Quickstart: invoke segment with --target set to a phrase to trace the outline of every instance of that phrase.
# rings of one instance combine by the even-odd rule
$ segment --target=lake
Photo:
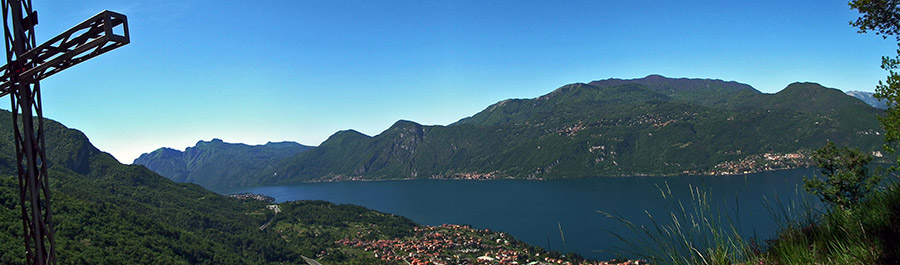
[[[313,183],[279,186],[251,187],[227,190],[222,193],[250,192],[272,196],[279,202],[301,200],[323,200],[341,204],[353,204],[406,217],[425,225],[464,224],[506,232],[531,244],[562,252],[575,252],[590,258],[611,259],[616,257],[613,252],[624,247],[624,243],[612,236],[610,231],[626,235],[631,232],[621,223],[596,212],[603,211],[619,215],[636,223],[650,224],[645,210],[659,220],[666,220],[678,201],[663,198],[659,189],[668,186],[675,198],[688,203],[691,199],[690,186],[709,191],[709,198],[729,213],[739,212],[736,223],[745,237],[772,238],[777,230],[775,219],[766,211],[764,198],[771,200],[777,195],[783,201],[788,201],[802,193],[802,176],[815,173],[811,168],[731,176],[627,177],[555,180],[545,181],[511,180],[472,181],[454,180],[413,180]]]

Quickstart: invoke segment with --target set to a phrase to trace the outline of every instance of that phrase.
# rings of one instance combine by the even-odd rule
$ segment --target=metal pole
[[[30,82],[23,82],[18,74],[31,66],[24,63],[29,60],[21,57],[35,46],[33,27],[35,22],[25,20],[37,18],[23,16],[23,10],[33,17],[30,1],[9,0],[4,2],[4,23],[6,27],[8,71],[10,74],[11,96],[16,144],[20,182],[20,192],[26,248],[26,258],[29,264],[55,264],[55,251],[51,221],[49,184],[47,174],[41,105],[39,81],[34,79]],[[21,118],[21,128],[18,123],[18,118]],[[12,42],[11,48],[8,42]]]

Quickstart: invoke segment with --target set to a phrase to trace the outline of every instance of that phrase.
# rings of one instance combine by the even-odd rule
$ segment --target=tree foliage
[[[822,201],[842,209],[847,208],[857,203],[867,195],[882,180],[880,175],[870,175],[868,165],[872,160],[872,156],[861,152],[857,149],[844,148],[837,148],[835,144],[829,141],[824,147],[816,151],[813,156],[820,168],[820,172],[824,178],[804,178],[804,189],[808,192],[818,196]]]
[[[866,33],[870,31],[874,31],[876,35],[880,35],[884,38],[891,36],[900,37],[900,8],[900,0],[854,0],[849,3],[850,7],[859,11],[861,15],[855,22],[851,22],[851,25],[857,28],[859,33]]]
[[[900,47],[895,57],[883,56],[881,68],[889,72],[886,80],[880,81],[876,88],[875,97],[887,103],[889,107],[884,115],[879,117],[882,126],[885,130],[885,149],[890,152],[895,152],[896,147],[900,140],[900,106],[896,103],[900,102],[900,73],[896,72],[900,64]],[[859,11],[861,15],[856,21],[850,23],[856,27],[859,33],[867,33],[872,31],[886,39],[891,35],[900,43],[900,0],[855,0],[849,3],[850,7]]]

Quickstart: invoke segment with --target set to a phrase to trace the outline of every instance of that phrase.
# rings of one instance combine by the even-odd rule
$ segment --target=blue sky
[[[743,82],[770,94],[795,81],[809,81],[844,90],[871,90],[886,74],[879,68],[881,56],[893,54],[897,43],[872,35],[859,35],[847,23],[858,15],[843,0],[837,1],[311,1],[173,1],[33,0],[41,22],[36,28],[38,40],[46,40],[106,8],[128,15],[132,43],[42,81],[45,116],[84,132],[96,146],[128,164],[140,154],[161,147],[183,149],[201,140],[220,139],[259,145],[268,141],[293,141],[316,146],[338,130],[353,129],[374,136],[401,118],[425,124],[445,125],[474,114],[493,103],[507,98],[533,98],[569,83],[612,78],[639,78],[653,73],[671,77],[711,78]]]

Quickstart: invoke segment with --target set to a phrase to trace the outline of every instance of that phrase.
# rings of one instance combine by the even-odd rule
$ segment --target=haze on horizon
[[[107,54],[42,81],[45,116],[84,132],[97,147],[127,164],[142,153],[164,146],[182,150],[200,140],[218,139],[253,144],[288,140],[316,146],[338,130],[352,129],[374,136],[401,118],[424,124],[449,124],[507,98],[535,98],[565,84],[612,78],[632,79],[657,74],[669,77],[709,78],[746,83],[763,92],[775,93],[794,81],[808,81],[843,90],[872,91],[885,72],[878,68],[881,56],[894,53],[894,41],[857,33],[847,23],[859,16],[842,1],[748,1],[737,3],[702,1],[663,3],[655,1],[573,1],[564,3],[535,1],[391,1],[387,3],[364,1],[280,1],[262,4],[233,1],[34,1],[41,20],[35,31],[40,43],[105,8],[128,15],[132,43],[114,53]]]

